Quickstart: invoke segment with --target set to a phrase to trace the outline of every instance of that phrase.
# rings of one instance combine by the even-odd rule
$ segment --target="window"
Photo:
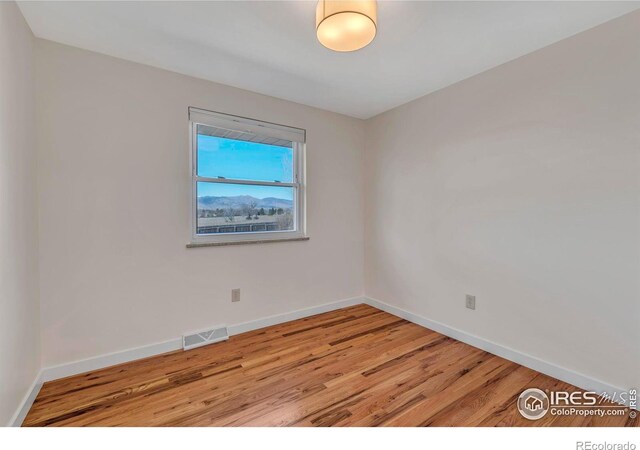
[[[209,243],[282,239],[304,237],[304,158],[305,130],[229,115],[190,108],[189,112],[191,131],[192,163],[192,240],[194,244]]]

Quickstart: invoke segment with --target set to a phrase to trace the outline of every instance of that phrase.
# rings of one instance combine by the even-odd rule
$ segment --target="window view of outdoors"
[[[277,183],[291,183],[293,179],[293,148],[284,147],[198,134],[197,151],[198,176],[226,181],[231,180],[255,181],[275,184],[261,185],[197,181],[197,234],[285,231],[293,231],[295,226],[295,213],[294,208],[295,188],[287,186],[278,186]]]

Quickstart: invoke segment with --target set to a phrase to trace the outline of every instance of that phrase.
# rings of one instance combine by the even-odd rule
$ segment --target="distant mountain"
[[[288,209],[292,208],[292,202],[291,200],[269,197],[263,199],[259,199],[251,196],[244,195],[242,196],[230,196],[226,197],[206,196],[198,197],[198,209],[214,210],[220,208],[220,209],[231,208],[237,209],[255,202],[257,208],[277,208]]]

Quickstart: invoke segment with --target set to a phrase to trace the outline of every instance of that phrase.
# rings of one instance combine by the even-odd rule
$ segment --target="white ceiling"
[[[371,45],[355,53],[335,53],[321,46],[316,40],[314,27],[315,1],[217,1],[213,2],[21,2],[20,7],[35,36],[82,48],[361,118],[367,118],[486,70],[639,8],[640,2],[596,2],[434,2],[380,1],[378,35]]]

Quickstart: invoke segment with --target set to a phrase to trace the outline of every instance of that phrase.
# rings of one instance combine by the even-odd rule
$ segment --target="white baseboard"
[[[71,362],[49,367],[43,368],[41,380],[45,382],[96,370],[172,351],[179,350],[183,347],[181,336],[168,341],[147,345],[81,360]],[[363,303],[363,297],[355,297],[335,302],[320,305],[313,307],[263,318],[234,325],[228,326],[230,336],[318,314]]]
[[[111,366],[128,362],[172,351],[178,350],[182,348],[182,338],[176,338],[171,340],[163,342],[142,346],[85,359],[48,367],[42,368],[42,381],[45,382],[96,370]]]
[[[364,297],[364,303],[419,325],[506,359],[549,376],[573,385],[584,390],[600,393],[606,392],[609,396],[616,393],[616,397],[623,392],[628,392],[628,389],[623,389],[554,364],[549,363],[527,354],[465,332],[436,321],[431,320],[419,315],[369,297]]]
[[[43,384],[42,379],[42,371],[40,371],[32,383],[16,411],[10,420],[7,426],[14,427],[19,427],[21,425],[32,406]]]

